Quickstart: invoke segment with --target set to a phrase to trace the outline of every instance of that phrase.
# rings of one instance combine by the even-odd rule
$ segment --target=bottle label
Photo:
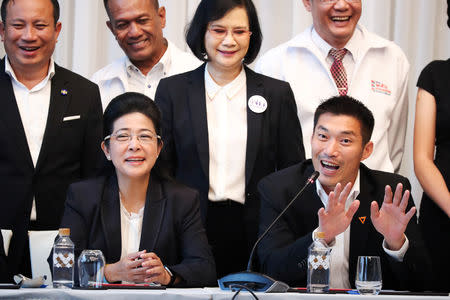
[[[57,253],[59,254],[54,254],[53,259],[53,265],[58,268],[72,268],[74,264],[74,254],[72,253]]]
[[[327,270],[328,269],[330,264],[330,260],[328,255],[320,255],[314,256],[316,255],[310,255],[308,259],[309,265],[310,268],[315,269],[323,269]]]

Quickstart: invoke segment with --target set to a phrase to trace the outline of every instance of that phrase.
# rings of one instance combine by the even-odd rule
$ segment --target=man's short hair
[[[50,0],[51,4],[52,2],[53,10],[54,24],[56,25],[57,21],[58,22],[60,14],[60,8],[58,0]],[[14,2],[14,0],[3,0],[1,6],[0,12],[2,20],[4,24],[6,23],[7,13],[7,6],[9,3],[10,2]]]
[[[202,0],[199,5],[191,22],[186,32],[186,41],[191,50],[196,57],[203,61],[209,61],[205,58],[206,52],[204,40],[206,31],[210,22],[218,20],[225,16],[227,13],[236,7],[241,7],[245,9],[249,20],[249,29],[252,33],[250,37],[249,47],[243,61],[246,64],[252,63],[257,56],[261,47],[262,41],[262,34],[255,6],[251,0]]]
[[[111,19],[111,17],[108,5],[109,0],[103,0],[104,6],[106,11],[109,18]],[[154,6],[154,7],[156,10],[159,9],[159,4],[158,0],[148,0],[148,1],[152,2]],[[143,0],[143,1],[147,1],[147,0]]]
[[[321,115],[326,113],[330,113],[334,115],[341,115],[350,116],[356,119],[360,122],[361,127],[361,131],[363,146],[367,144],[370,141],[374,126],[374,118],[372,112],[361,102],[349,96],[335,96],[328,99],[321,103],[317,108],[314,115],[314,130],[316,126],[318,121],[318,120]]]

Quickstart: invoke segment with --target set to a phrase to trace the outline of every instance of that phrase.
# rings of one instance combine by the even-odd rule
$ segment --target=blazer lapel
[[[46,126],[41,148],[36,166],[37,172],[44,162],[47,154],[47,150],[51,147],[54,141],[50,137],[58,137],[58,132],[59,132],[63,121],[63,117],[71,98],[70,90],[68,87],[69,82],[62,77],[59,71],[60,67],[55,64],[55,73],[51,81],[51,92],[49,109]]]
[[[192,130],[196,141],[198,153],[202,168],[206,176],[209,177],[209,152],[208,131],[206,107],[206,101],[204,77],[204,73],[206,64],[203,64],[203,66],[198,68],[189,75],[188,82],[190,86],[188,94],[188,106],[189,106],[192,123]]]
[[[159,234],[161,230],[163,220],[163,216],[165,215],[166,202],[163,195],[161,182],[152,176],[151,176],[149,181],[149,185],[147,190],[146,201],[144,212],[142,228],[140,242],[139,250],[146,250],[149,252],[154,250],[156,246]]]
[[[105,232],[105,237],[107,253],[105,256],[110,258],[109,262],[115,262],[120,259],[122,246],[121,243],[121,223],[120,206],[119,191],[117,178],[114,174],[108,180],[104,190],[101,206],[101,217],[104,234]]]
[[[32,168],[34,169],[32,158],[30,153],[26,136],[19,110],[17,104],[12,85],[10,77],[5,71],[5,57],[0,62],[0,90],[2,94],[2,110],[0,114],[0,119],[9,133],[9,138],[13,141],[17,143],[18,148],[18,156],[23,157],[25,162]]]
[[[263,113],[256,113],[251,110],[247,103],[247,137],[246,158],[245,175],[246,179],[246,183],[248,183],[251,176],[254,165],[258,152],[259,144],[261,133],[261,126]],[[245,66],[247,85],[247,102],[252,96],[257,95],[261,96],[264,95],[264,90],[262,82],[258,80],[255,73]]]
[[[360,205],[352,220],[350,230],[350,240],[349,263],[349,267],[350,283],[354,282],[354,277],[356,269],[356,257],[358,253],[366,253],[367,240],[369,236],[369,230],[371,226],[370,213],[370,204],[373,199],[374,195],[372,190],[373,186],[369,183],[366,172],[360,166],[360,195],[356,198],[360,201]]]

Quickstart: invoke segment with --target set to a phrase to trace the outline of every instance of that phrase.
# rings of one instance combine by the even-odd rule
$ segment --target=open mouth
[[[351,17],[349,16],[333,16],[335,17],[331,17],[331,20],[334,22],[344,22],[349,21]]]
[[[323,168],[330,170],[337,170],[339,169],[339,165],[332,163],[328,161],[320,160],[322,161],[320,161]]]
[[[33,52],[31,51],[35,51],[40,48],[38,47],[31,47],[19,46],[20,49],[26,51]]]
[[[127,162],[141,162],[145,160],[144,158],[129,158],[124,160]]]

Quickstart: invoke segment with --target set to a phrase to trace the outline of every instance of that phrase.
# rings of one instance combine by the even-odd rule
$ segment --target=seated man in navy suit
[[[410,195],[410,185],[409,180],[399,175],[368,169],[361,161],[369,157],[373,150],[373,143],[370,139],[374,125],[374,119],[371,111],[360,102],[348,96],[339,96],[328,99],[317,108],[314,118],[314,130],[311,138],[312,158],[301,163],[272,174],[262,179],[259,185],[261,200],[260,232],[264,231],[294,196],[314,170],[319,171],[320,175],[316,183],[308,187],[303,195],[295,202],[261,242],[258,251],[262,271],[270,276],[294,286],[306,286],[308,246],[312,243],[313,230],[324,232],[325,240],[331,248],[330,288],[354,288],[357,256],[370,255],[380,256],[382,265],[383,289],[422,290],[428,286],[426,278],[430,272],[429,268],[430,264],[418,233],[414,204]]]

